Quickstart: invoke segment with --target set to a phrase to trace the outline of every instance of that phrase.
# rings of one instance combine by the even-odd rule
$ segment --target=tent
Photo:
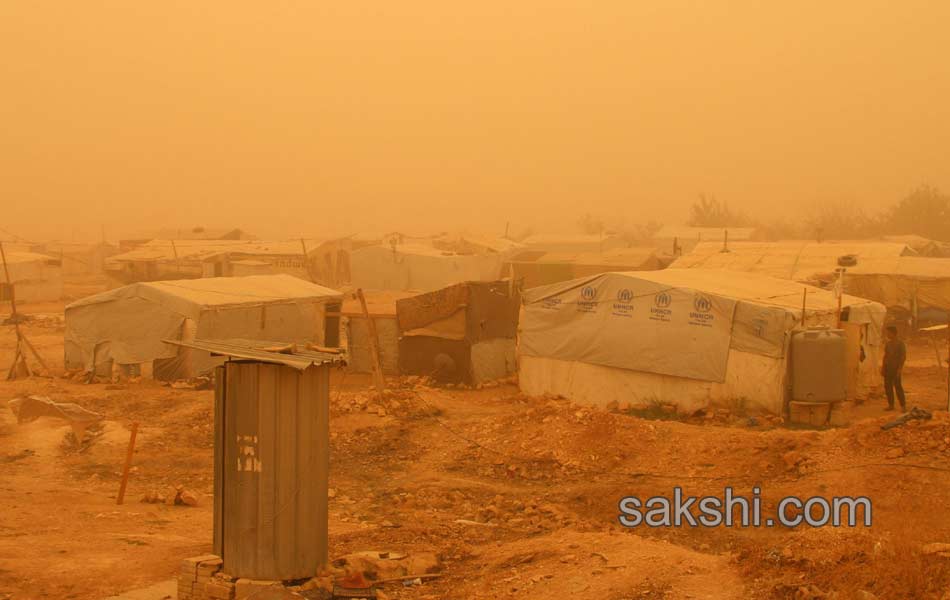
[[[433,292],[396,301],[396,312],[399,331],[399,361],[401,373],[411,375],[431,375],[446,382],[476,384],[505,377],[515,372],[515,342],[520,304],[520,294],[511,288],[510,282],[464,282]]]
[[[613,234],[596,235],[591,234],[532,234],[520,242],[525,249],[548,252],[571,253],[598,253],[630,246],[620,235]]]
[[[907,315],[918,316],[934,315],[932,320],[946,320],[946,314],[950,309],[950,258],[929,258],[910,256],[901,256],[871,261],[861,261],[854,267],[849,267],[844,277],[845,290],[849,293],[880,302],[890,309],[897,308],[905,310]],[[834,274],[828,273],[825,278],[830,283],[835,279]]]
[[[735,271],[752,272],[779,278],[808,282],[815,281],[818,275],[833,272],[838,266],[839,257],[850,255],[855,257],[858,265],[883,259],[891,259],[906,255],[913,255],[914,251],[904,244],[888,242],[846,241],[812,242],[808,241],[755,242],[730,242],[724,245],[722,241],[698,243],[691,251],[674,261],[670,268],[728,269]]]
[[[801,324],[803,290],[807,289],[806,325],[837,325],[837,299],[828,291],[759,275],[718,270],[669,269],[660,271],[609,273],[529,290],[525,294],[519,341],[519,377],[522,390],[531,395],[558,394],[580,402],[604,406],[612,401],[629,402],[642,407],[656,403],[675,404],[680,412],[691,412],[711,405],[728,406],[741,402],[751,409],[781,414],[785,401],[790,333]],[[885,308],[878,303],[845,295],[842,300],[848,322],[844,324],[848,342],[848,385],[851,395],[862,395],[876,380]]]
[[[63,294],[63,283],[62,262],[57,258],[33,252],[5,252],[7,267],[15,296],[16,300],[20,302],[48,302],[60,300]],[[0,301],[6,301],[10,299],[11,293],[4,273],[0,270]]]
[[[657,270],[665,266],[654,248],[624,248],[600,253],[561,253],[530,251],[518,253],[506,265],[504,273],[509,274],[526,289],[613,271]]]
[[[465,281],[494,281],[500,277],[506,254],[495,252],[465,254],[448,250],[441,250],[427,243],[410,242],[391,246],[375,245],[356,249],[349,253],[351,286],[372,290],[394,290],[428,292]]]
[[[208,240],[179,240],[158,239],[147,242],[129,251],[109,257],[105,262],[107,274],[114,280],[122,284],[146,281],[208,277],[224,277],[257,274],[289,274],[305,280],[311,280],[309,262],[317,243],[313,240],[274,241]],[[303,254],[306,247],[308,255]]]
[[[330,329],[340,318],[327,318],[327,310],[340,303],[342,295],[338,292],[284,274],[275,275],[136,283],[79,300],[66,306],[65,355],[67,368],[98,369],[112,365],[138,365],[154,362],[154,376],[159,379],[173,380],[208,371],[220,362],[206,353],[192,350],[181,350],[162,342],[166,340],[188,341],[196,338],[260,340],[322,344],[328,339],[339,339]]]

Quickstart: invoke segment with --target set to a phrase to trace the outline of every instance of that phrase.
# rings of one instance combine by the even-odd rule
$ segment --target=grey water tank
[[[794,333],[791,341],[792,375],[792,401],[829,402],[845,400],[847,395],[846,346],[845,334],[843,330],[822,328],[811,328]]]

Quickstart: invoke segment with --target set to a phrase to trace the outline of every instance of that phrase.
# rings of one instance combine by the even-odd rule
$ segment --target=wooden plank
[[[121,506],[124,500],[131,464],[133,457],[136,438],[139,424],[134,421],[131,426],[130,438],[123,470],[120,486],[117,497],[116,504]]]
[[[385,391],[385,382],[380,361],[378,333],[374,319],[370,318],[364,293],[360,287],[356,292],[361,305],[364,316],[367,320],[369,332],[370,353],[372,361],[374,381],[377,392],[381,393]]]
[[[360,318],[366,318],[366,313],[359,311],[329,311],[324,315],[327,317],[337,317]],[[396,319],[396,313],[369,313],[368,316],[374,319]]]
[[[214,431],[213,480],[213,553],[223,559],[224,553],[223,549],[224,523],[223,518],[225,506],[224,501],[224,446],[225,424],[224,412],[226,404],[227,393],[226,388],[227,380],[226,371],[228,363],[215,368]]]

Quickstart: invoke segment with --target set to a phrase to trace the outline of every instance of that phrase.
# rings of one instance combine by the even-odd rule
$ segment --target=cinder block
[[[263,589],[271,586],[280,582],[268,580],[258,580],[244,579],[243,578],[237,580],[235,584],[235,600],[243,600]]]
[[[217,600],[234,600],[234,584],[222,582],[214,581],[206,584],[204,588],[205,594],[207,597]]]

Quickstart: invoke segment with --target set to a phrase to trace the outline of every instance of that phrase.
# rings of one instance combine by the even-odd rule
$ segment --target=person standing
[[[902,411],[906,411],[905,393],[902,384],[902,371],[906,358],[906,345],[898,336],[897,327],[889,324],[886,328],[886,342],[881,371],[883,377],[888,406],[886,410],[891,411],[895,409],[894,401],[895,391]]]

